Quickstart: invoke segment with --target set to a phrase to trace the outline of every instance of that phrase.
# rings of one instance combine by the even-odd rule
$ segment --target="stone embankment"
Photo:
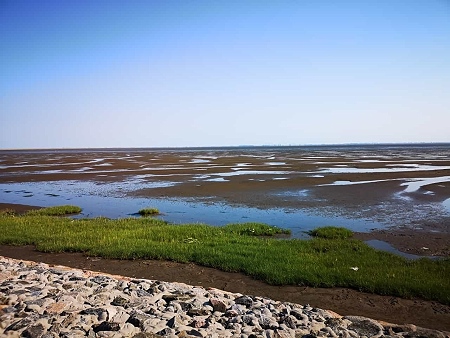
[[[332,312],[304,305],[280,302],[269,299],[225,292],[218,289],[195,287],[186,284],[126,278],[38,263],[18,261],[0,256],[0,337],[34,337],[39,338],[68,337],[132,337],[136,338],[155,337],[299,337],[307,338],[320,337],[449,337],[446,333],[405,325],[401,326],[378,322],[368,318],[353,316],[340,316]]]

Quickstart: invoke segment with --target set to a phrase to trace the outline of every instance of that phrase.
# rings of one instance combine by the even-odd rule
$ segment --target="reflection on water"
[[[449,170],[450,166],[435,166],[431,165],[409,164],[402,165],[398,164],[393,165],[388,165],[383,168],[365,168],[343,167],[342,166],[322,169],[317,172],[322,173],[347,174],[354,174],[377,173],[403,172],[431,171],[442,170]]]
[[[438,259],[441,257],[435,256],[422,256],[406,253],[403,252],[398,250],[385,241],[375,240],[376,239],[372,240],[365,241],[365,243],[374,248],[378,250],[380,250],[395,254],[408,259],[412,259],[413,260],[423,258]]]
[[[450,213],[450,198],[446,199],[443,203],[445,209]]]
[[[301,189],[299,190],[291,191],[289,190],[274,194],[280,196],[301,197],[308,197],[310,192],[308,189]]]
[[[361,181],[357,181],[339,180],[329,184],[323,184],[317,186],[342,186],[359,184],[374,183],[390,181],[394,181],[393,180],[387,179],[385,180],[379,180]]]
[[[52,206],[66,204],[79,205],[84,211],[77,217],[92,217],[103,216],[113,218],[120,218],[134,216],[142,207],[157,207],[162,213],[162,219],[174,223],[205,223],[213,225],[223,225],[235,222],[260,222],[291,229],[293,238],[302,238],[307,237],[304,232],[320,226],[344,226],[355,231],[368,231],[373,228],[382,228],[382,224],[372,221],[349,219],[341,217],[328,217],[309,213],[298,209],[290,210],[279,208],[262,209],[238,206],[233,206],[223,203],[212,203],[197,201],[193,199],[178,199],[136,198],[126,197],[126,192],[136,188],[135,184],[143,184],[148,187],[151,183],[146,183],[131,181],[126,184],[122,182],[103,184],[97,182],[81,181],[52,181],[48,182],[35,182],[0,184],[0,192],[2,196],[2,202],[43,206]],[[301,195],[307,195],[307,190],[296,192]]]
[[[407,193],[411,192],[414,192],[418,190],[422,187],[428,185],[438,183],[450,182],[450,176],[443,176],[445,177],[425,178],[417,178],[411,179],[411,181],[410,182],[406,182],[401,184],[403,186],[407,186],[407,188],[403,191]]]

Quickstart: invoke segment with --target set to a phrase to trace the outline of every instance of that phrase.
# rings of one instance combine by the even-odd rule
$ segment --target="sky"
[[[298,0],[294,1],[238,0],[217,1],[187,0],[139,1],[91,0],[0,0],[0,148],[171,147],[374,143],[450,142],[450,0]]]

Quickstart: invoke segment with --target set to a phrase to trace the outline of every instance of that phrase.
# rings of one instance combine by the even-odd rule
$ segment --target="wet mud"
[[[82,217],[109,216],[107,204],[114,205],[114,210],[129,203],[130,207],[123,212],[124,218],[139,210],[140,204],[161,202],[161,211],[169,221],[180,222],[203,221],[218,225],[233,221],[260,221],[267,219],[273,224],[292,228],[295,237],[301,237],[304,230],[317,226],[332,225],[345,226],[362,233],[359,237],[383,240],[404,251],[416,254],[448,255],[450,226],[450,145],[411,145],[405,146],[289,147],[261,148],[183,149],[112,149],[17,151],[0,151],[0,202],[44,206],[65,203],[75,204],[86,203],[82,207],[89,211]],[[183,211],[179,201],[190,205]],[[421,243],[423,236],[431,240]],[[232,217],[242,212],[242,218]]]

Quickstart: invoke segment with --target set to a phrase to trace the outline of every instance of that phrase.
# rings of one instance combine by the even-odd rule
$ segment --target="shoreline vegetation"
[[[138,214],[145,217],[148,216],[156,216],[160,214],[159,210],[156,208],[144,208],[140,210],[139,210]]]
[[[171,224],[153,217],[117,219],[98,218],[86,219],[74,219],[63,216],[81,212],[80,208],[72,206],[62,206],[35,210],[18,216],[11,210],[0,211],[0,244],[15,245],[33,245],[41,252],[81,252],[89,256],[120,259],[150,259],[174,261],[184,263],[190,262],[230,272],[240,272],[273,285],[297,285],[317,287],[343,287],[371,293],[409,298],[416,297],[450,305],[450,258],[432,260],[425,258],[413,261],[385,252],[371,248],[363,242],[352,238],[352,231],[342,228],[328,227],[312,230],[310,240],[280,239],[276,235],[289,234],[288,230],[260,223],[250,223],[230,224],[220,227],[201,224]]]

